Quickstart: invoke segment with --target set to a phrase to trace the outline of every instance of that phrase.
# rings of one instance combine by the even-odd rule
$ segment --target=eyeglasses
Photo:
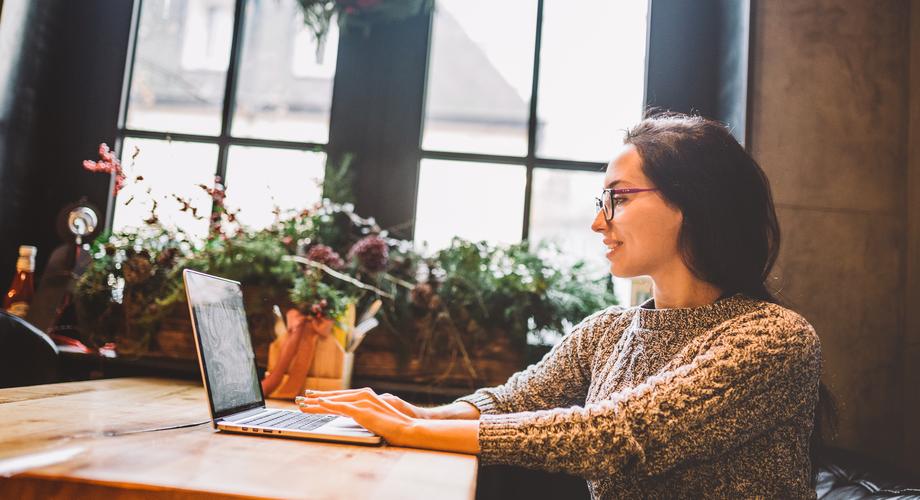
[[[603,190],[601,198],[595,198],[595,206],[597,212],[604,211],[605,220],[610,221],[613,219],[614,211],[618,204],[622,202],[623,198],[617,198],[616,195],[621,195],[645,192],[654,191],[658,191],[658,188],[631,188],[613,189],[609,188]]]

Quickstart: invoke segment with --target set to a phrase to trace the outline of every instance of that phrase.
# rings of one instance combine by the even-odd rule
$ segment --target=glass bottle
[[[24,318],[27,314],[34,294],[34,282],[35,256],[37,249],[33,246],[24,245],[19,247],[19,256],[16,266],[16,273],[13,279],[10,287],[3,299],[3,309],[11,314]]]

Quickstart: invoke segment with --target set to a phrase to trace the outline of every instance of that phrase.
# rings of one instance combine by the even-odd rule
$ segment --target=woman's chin
[[[634,278],[638,276],[644,275],[644,273],[639,272],[635,269],[632,269],[625,265],[621,255],[619,258],[615,257],[610,260],[610,264],[609,271],[612,276],[617,278],[628,279]]]

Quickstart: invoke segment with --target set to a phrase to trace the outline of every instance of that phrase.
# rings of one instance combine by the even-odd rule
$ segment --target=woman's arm
[[[777,333],[776,317],[754,321],[716,340],[711,347],[688,364],[649,379],[635,388],[613,395],[610,399],[584,406],[543,411],[481,416],[479,433],[483,464],[501,463],[570,473],[587,478],[604,477],[630,469],[641,475],[658,475],[688,462],[709,460],[784,423],[809,425],[816,401],[820,369],[820,346],[813,329],[805,322]]]
[[[446,420],[452,419],[459,420],[478,420],[480,416],[480,411],[476,406],[470,403],[461,401],[457,401],[447,405],[431,408],[425,408],[425,419]]]
[[[614,306],[593,314],[574,327],[568,335],[538,362],[511,376],[504,385],[481,389],[470,395],[459,398],[457,402],[464,402],[476,407],[480,413],[509,413],[565,407],[584,403],[590,381],[593,354],[598,342],[615,342],[619,339],[611,335],[616,328],[614,324],[621,315],[623,308]]]

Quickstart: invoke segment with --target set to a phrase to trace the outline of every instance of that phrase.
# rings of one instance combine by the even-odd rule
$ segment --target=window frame
[[[422,158],[525,166],[526,178],[521,239],[526,240],[530,232],[533,174],[536,168],[559,170],[598,172],[605,168],[605,163],[555,159],[535,155],[540,62],[543,26],[544,0],[538,0],[526,156],[513,156],[429,150],[422,149],[428,69],[430,65],[432,12],[408,20],[397,28],[377,25],[369,34],[340,33],[327,143],[319,143],[232,137],[231,129],[243,40],[246,0],[236,0],[230,62],[226,77],[221,132],[216,136],[129,129],[125,128],[143,0],[135,0],[115,138],[116,151],[120,151],[124,137],[170,140],[217,144],[219,151],[214,174],[225,177],[230,146],[249,146],[321,152],[334,162],[347,152],[357,155],[352,165],[355,181],[356,206],[388,227],[397,228],[409,238],[414,228],[404,224],[415,219],[418,177]],[[646,24],[644,106],[698,113],[728,123],[738,139],[744,143],[749,130],[747,107],[751,25],[751,0],[735,2],[707,2],[690,6],[680,0],[648,0]],[[115,199],[110,196],[105,227],[111,228]],[[379,88],[388,89],[387,99],[368,100],[367,95],[377,95]],[[396,127],[397,131],[387,130],[386,141],[374,132]],[[398,186],[388,180],[395,176],[401,179]],[[695,19],[698,23],[685,23],[688,17]]]
[[[327,153],[328,143],[307,142],[244,137],[236,137],[231,134],[236,103],[245,31],[247,0],[234,0],[234,17],[229,60],[224,83],[224,92],[221,113],[221,126],[219,134],[215,136],[198,134],[132,129],[126,126],[130,102],[130,95],[135,63],[139,31],[144,0],[135,0],[128,43],[129,47],[122,87],[115,141],[116,150],[124,159],[123,144],[126,138],[201,143],[217,145],[218,149],[214,175],[220,177],[225,187],[227,187],[226,175],[230,149],[234,146],[242,146],[292,150],[307,152]],[[110,195],[105,224],[107,231],[112,229],[116,204],[114,195]],[[211,211],[216,208],[212,204]]]
[[[418,153],[420,160],[431,159],[480,163],[491,163],[502,165],[525,166],[524,206],[521,241],[529,240],[534,170],[538,168],[553,170],[599,172],[604,170],[607,164],[603,162],[579,161],[537,156],[536,151],[536,137],[537,133],[540,67],[543,27],[544,0],[537,0],[534,47],[527,129],[527,150],[525,156],[503,155],[445,151],[423,149],[421,145],[424,129],[425,116],[422,120]],[[429,38],[428,51],[428,67],[431,68],[431,44]],[[648,64],[649,51],[647,42],[645,48],[646,69]],[[647,85],[644,81],[643,105],[646,101]],[[647,10],[651,12],[651,0],[643,0],[648,3]],[[651,26],[646,24],[646,40]],[[425,85],[427,94],[428,77],[426,78]],[[419,193],[415,193],[417,199]]]

